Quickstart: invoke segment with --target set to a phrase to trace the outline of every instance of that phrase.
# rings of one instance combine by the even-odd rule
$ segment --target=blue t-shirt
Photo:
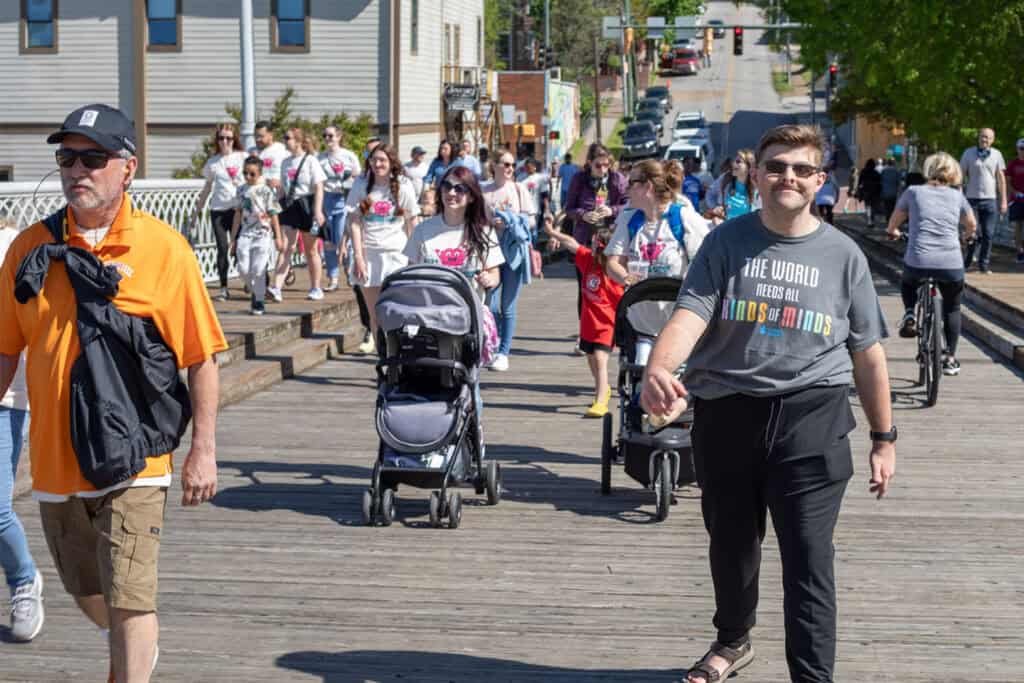
[[[560,188],[560,193],[561,207],[565,205],[568,192],[571,182],[575,174],[579,172],[579,166],[571,163],[564,164],[559,168]]]
[[[734,181],[725,202],[726,212],[726,219],[730,219],[747,214],[752,210],[751,202],[748,198],[746,184],[734,179]]]
[[[682,188],[682,192],[691,202],[695,210],[699,211],[700,203],[700,194],[702,187],[701,180],[694,175],[689,174],[684,177]]]

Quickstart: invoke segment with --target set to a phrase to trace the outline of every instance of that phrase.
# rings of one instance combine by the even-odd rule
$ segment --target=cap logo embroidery
[[[88,127],[93,127],[98,117],[98,111],[94,110],[87,110],[82,113],[81,118],[79,122],[79,126]]]

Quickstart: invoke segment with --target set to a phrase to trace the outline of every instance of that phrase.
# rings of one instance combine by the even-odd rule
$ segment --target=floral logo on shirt
[[[459,246],[454,248],[442,249],[435,250],[441,264],[448,267],[455,268],[460,268],[466,263],[467,255],[466,251]]]
[[[237,177],[239,169],[237,166],[230,166],[226,167],[226,171],[230,178],[234,179]]]
[[[294,169],[289,169],[287,173],[288,179],[292,181],[296,178],[298,170],[293,168]]]
[[[373,203],[372,208],[373,213],[377,216],[383,217],[387,217],[391,215],[394,205],[388,200],[380,200]]]
[[[639,247],[641,258],[649,262],[655,262],[664,250],[666,245],[662,242],[657,242],[655,243],[648,243]]]
[[[271,158],[267,158],[263,160],[263,164],[264,168],[271,168],[273,164],[273,162]]]
[[[531,191],[533,191],[537,186],[535,182],[530,182],[528,183],[527,184],[527,188]]]
[[[332,169],[335,173],[339,175],[344,172],[345,168],[344,163],[332,163],[331,165]]]

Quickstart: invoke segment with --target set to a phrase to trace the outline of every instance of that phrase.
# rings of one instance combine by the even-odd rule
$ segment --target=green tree
[[[889,0],[881,12],[878,3],[870,0],[782,0],[782,9],[792,20],[805,25],[799,36],[802,62],[821,74],[834,59],[840,67],[840,85],[831,109],[838,122],[859,114],[899,122],[927,148],[955,150],[969,143],[978,127],[992,126],[1003,141],[1019,137],[1024,129],[1024,90],[1019,87],[1018,67],[1024,62],[1024,0],[976,0],[968,6],[940,0]]]
[[[315,140],[319,140],[323,129],[333,125],[343,132],[346,147],[356,150],[362,149],[367,139],[375,134],[376,126],[374,119],[366,113],[354,118],[344,113],[324,113],[315,121],[295,115],[292,109],[292,101],[297,93],[290,86],[274,101],[268,115],[257,115],[257,120],[265,120],[269,122],[277,140],[282,140],[287,129],[296,127],[302,129]],[[177,169],[173,172],[173,178],[201,178],[203,166],[208,158],[215,153],[214,144],[210,138],[206,138],[192,156],[188,167]],[[224,109],[229,118],[237,124],[242,120],[241,107],[234,104],[227,104]]]

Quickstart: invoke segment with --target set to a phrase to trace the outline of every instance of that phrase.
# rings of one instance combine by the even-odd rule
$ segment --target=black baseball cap
[[[137,142],[135,124],[119,110],[104,104],[90,104],[75,110],[65,119],[60,130],[47,137],[47,144],[59,144],[67,135],[76,134],[85,136],[98,144],[109,152],[116,153],[124,149],[135,155]]]
[[[413,147],[411,151],[411,155],[414,156],[421,154],[426,154],[426,150],[421,146],[417,146],[419,145]]]

